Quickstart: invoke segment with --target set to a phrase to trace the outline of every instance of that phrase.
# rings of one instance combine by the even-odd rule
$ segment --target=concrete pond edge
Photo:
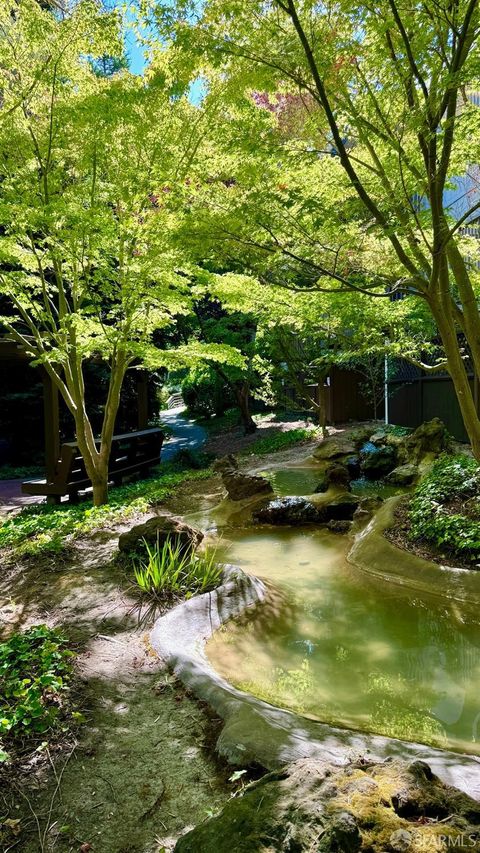
[[[241,616],[250,608],[261,607],[267,596],[267,587],[261,579],[247,574],[237,567],[229,565],[225,567],[222,584],[213,591],[194,597],[180,604],[156,620],[151,635],[152,647],[185,686],[199,699],[206,702],[219,715],[224,724],[217,741],[217,752],[232,765],[243,766],[257,764],[269,770],[276,770],[301,758],[312,757],[340,766],[363,757],[375,762],[397,757],[408,762],[420,759],[428,763],[436,775],[445,783],[456,787],[480,801],[480,758],[382,736],[334,727],[274,706],[234,687],[215,670],[206,655],[206,644],[215,631],[231,619]]]

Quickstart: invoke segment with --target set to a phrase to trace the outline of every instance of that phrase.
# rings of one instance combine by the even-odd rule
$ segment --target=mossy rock
[[[163,513],[151,517],[144,522],[133,526],[130,530],[120,534],[118,545],[121,552],[130,552],[142,549],[144,541],[153,546],[157,544],[161,548],[169,540],[175,548],[178,544],[183,550],[196,549],[204,537],[203,533],[187,524],[177,517],[168,513]]]
[[[357,448],[355,443],[348,437],[334,437],[324,439],[313,451],[314,458],[318,460],[327,460],[339,458],[355,454]]]
[[[358,853],[387,853],[405,850],[410,853],[472,849],[471,838],[478,844],[480,837],[480,805],[465,794],[444,784],[432,774],[428,765],[418,761],[409,767],[398,759],[377,764],[363,761],[344,767],[334,767],[316,759],[301,759],[280,772],[271,773],[246,788],[244,793],[230,800],[219,815],[205,822],[178,840],[175,853],[272,853],[276,850],[280,853]]]

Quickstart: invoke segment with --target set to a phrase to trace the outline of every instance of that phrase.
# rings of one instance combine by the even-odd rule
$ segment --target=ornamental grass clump
[[[469,562],[476,563],[480,562],[480,469],[478,464],[473,458],[460,454],[455,456],[442,456],[435,462],[430,471],[416,489],[409,507],[410,537],[414,540],[425,540],[440,549],[460,557]]]
[[[138,606],[141,623],[154,616],[158,608],[167,601],[176,598],[189,598],[193,595],[207,592],[218,586],[221,581],[223,568],[216,558],[216,552],[212,551],[196,554],[192,548],[187,548],[180,542],[167,541],[161,545],[158,543],[153,547],[144,539],[143,543],[146,553],[146,558],[138,559],[134,567],[135,586],[134,591],[139,598]]]

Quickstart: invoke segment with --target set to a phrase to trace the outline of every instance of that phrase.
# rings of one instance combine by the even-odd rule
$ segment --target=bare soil
[[[236,454],[246,450],[258,440],[293,429],[307,427],[305,418],[282,419],[273,413],[264,417],[258,422],[257,429],[254,433],[245,435],[242,426],[230,427],[225,431],[210,436],[202,448],[207,452],[220,456],[230,453]]]

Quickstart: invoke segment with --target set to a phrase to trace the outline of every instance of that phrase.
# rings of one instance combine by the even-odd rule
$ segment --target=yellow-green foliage
[[[31,505],[16,515],[5,519],[0,526],[0,549],[9,549],[13,556],[33,555],[62,552],[69,540],[98,528],[105,527],[119,520],[147,510],[152,506],[166,499],[178,485],[186,480],[201,479],[208,477],[211,473],[208,469],[194,470],[179,470],[172,466],[164,465],[156,476],[120,487],[112,488],[110,493],[109,504],[101,507],[93,507],[91,500],[75,505],[67,504],[58,506],[38,505]]]

